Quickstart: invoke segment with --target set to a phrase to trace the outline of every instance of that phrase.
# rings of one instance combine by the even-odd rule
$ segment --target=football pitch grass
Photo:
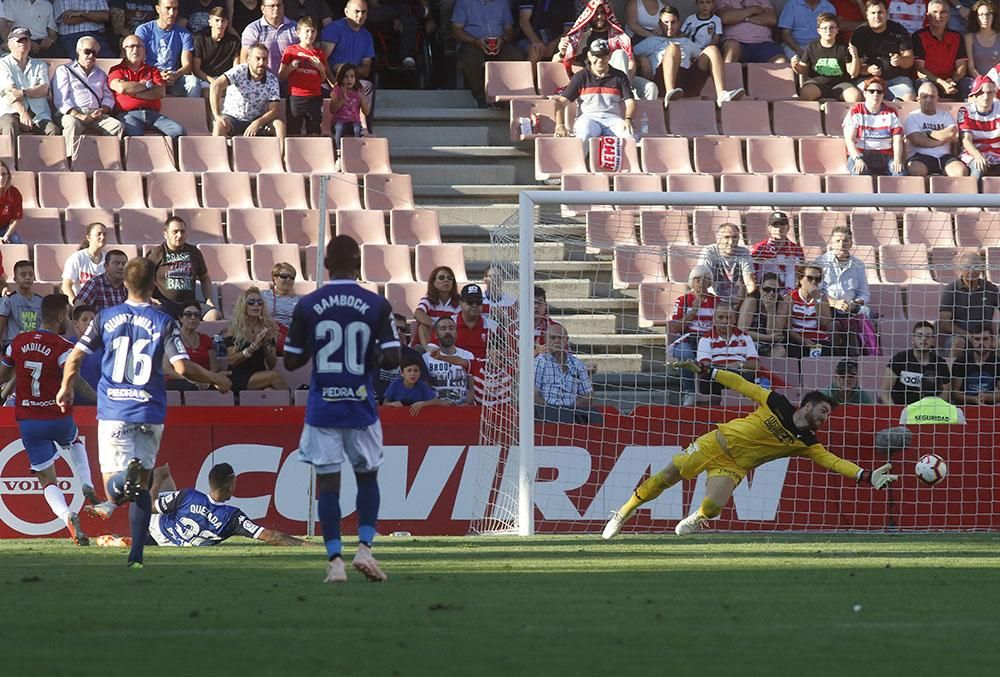
[[[321,547],[281,548],[239,543],[192,549],[148,548],[143,571],[126,570],[123,549],[77,548],[63,540],[0,541],[0,663],[3,675],[366,675],[748,675],[943,676],[996,674],[1000,663],[1000,535],[820,536],[706,534],[684,540],[671,536],[625,536],[611,542],[580,536],[429,538],[382,538],[376,552],[391,580],[373,585],[351,570],[347,584],[322,585],[325,557]]]

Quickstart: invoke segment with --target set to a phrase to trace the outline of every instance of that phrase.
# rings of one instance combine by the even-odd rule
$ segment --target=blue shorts
[[[22,441],[28,454],[31,471],[38,472],[44,470],[54,464],[59,455],[59,450],[57,446],[69,446],[77,437],[78,431],[71,415],[56,419],[34,419],[18,421]]]
[[[774,42],[769,41],[760,43],[746,43],[740,42],[742,52],[741,63],[767,63],[776,57],[785,55],[782,48]]]

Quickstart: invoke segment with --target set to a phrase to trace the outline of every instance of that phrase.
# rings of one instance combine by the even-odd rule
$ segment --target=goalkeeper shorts
[[[719,445],[716,436],[716,431],[712,430],[696,440],[682,453],[673,456],[673,463],[683,478],[688,480],[693,479],[702,473],[707,471],[707,477],[722,476],[730,478],[737,487],[746,476],[748,471],[737,464],[735,460],[723,451]]]

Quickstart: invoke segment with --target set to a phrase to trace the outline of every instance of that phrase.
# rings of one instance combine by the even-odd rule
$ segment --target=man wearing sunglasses
[[[997,85],[986,76],[978,76],[974,82],[970,97],[971,104],[958,109],[958,126],[962,136],[962,160],[969,167],[971,175],[977,178],[1000,175],[1000,116],[1000,102],[996,101]]]
[[[460,294],[461,302],[461,312],[455,317],[457,327],[456,346],[472,353],[477,360],[485,360],[486,354],[488,332],[482,315],[483,299],[482,288],[477,284],[467,284],[462,289]]]
[[[110,115],[115,105],[114,94],[109,86],[107,74],[96,65],[99,43],[90,36],[78,39],[76,61],[57,67],[52,85],[54,104],[62,115],[62,131],[66,144],[67,157],[74,158],[80,136],[86,131],[122,138],[124,131],[123,125]]]
[[[889,175],[898,176],[906,174],[903,159],[903,130],[896,110],[883,102],[887,84],[880,78],[875,77],[867,79],[863,86],[864,102],[855,104],[846,115],[843,124],[843,132],[848,156],[847,167],[849,174],[874,176]]]
[[[832,323],[830,309],[822,292],[823,276],[823,269],[815,264],[805,264],[800,271],[799,286],[782,301],[782,309],[779,313],[779,320],[787,330],[788,346],[788,356],[793,358],[816,357],[829,353],[831,342],[830,328]]]

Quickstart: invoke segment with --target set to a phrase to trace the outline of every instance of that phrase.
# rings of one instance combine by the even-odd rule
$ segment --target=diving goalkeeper
[[[698,530],[707,520],[717,517],[749,470],[775,459],[790,456],[803,456],[830,470],[880,489],[898,477],[889,473],[891,463],[869,471],[826,450],[817,440],[814,433],[821,427],[836,406],[836,402],[821,392],[813,391],[805,394],[799,407],[795,408],[786,397],[750,382],[735,373],[707,367],[692,361],[682,361],[673,365],[700,374],[709,374],[714,381],[751,399],[760,405],[752,414],[721,424],[714,430],[699,437],[682,453],[675,456],[668,466],[642,483],[627,502],[613,514],[603,530],[603,539],[613,538],[639,506],[654,499],[667,489],[683,479],[690,480],[707,471],[706,495],[697,511],[679,522],[674,530],[678,536],[686,536]]]

